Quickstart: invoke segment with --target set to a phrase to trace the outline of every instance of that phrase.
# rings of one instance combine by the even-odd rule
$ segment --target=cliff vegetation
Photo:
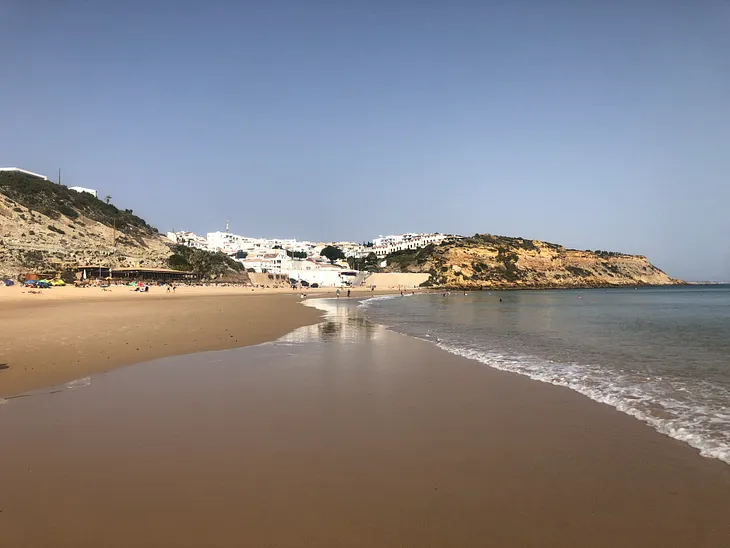
[[[652,264],[643,256],[599,250],[595,251],[583,251],[568,249],[560,245],[535,240],[486,234],[477,234],[472,237],[445,242],[439,245],[432,245],[419,249],[396,252],[386,257],[387,265],[383,270],[387,272],[421,272],[430,274],[427,285],[464,289],[517,288],[575,288],[680,284],[685,282],[673,279]]]
[[[14,278],[26,272],[47,273],[60,273],[80,265],[120,267],[167,267],[167,259],[171,252],[169,242],[152,227],[130,210],[123,210],[88,193],[74,191],[66,187],[28,175],[9,172],[0,172],[0,276]]]

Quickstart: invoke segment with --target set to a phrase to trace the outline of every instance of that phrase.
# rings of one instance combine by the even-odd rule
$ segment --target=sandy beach
[[[3,465],[0,469],[0,536],[7,547],[149,546],[436,547],[721,547],[730,543],[730,468],[652,430],[643,423],[575,393],[488,368],[372,324],[340,308],[335,318],[294,332],[275,344],[167,358],[95,376],[87,383],[53,393],[41,391],[0,405]]]
[[[138,293],[127,286],[114,286],[108,292],[96,287],[83,288],[58,287],[33,293],[21,286],[0,287],[0,397],[76,379],[122,366],[162,357],[245,346],[272,340],[301,326],[317,322],[321,315],[312,308],[300,306],[302,291],[287,289],[223,286],[179,286],[173,294],[162,287],[151,287],[149,293]],[[374,291],[365,287],[352,288],[352,299],[397,292],[387,287]],[[306,289],[306,298],[335,297],[335,288]],[[346,289],[340,292],[345,299]]]
[[[174,294],[156,286],[144,294],[136,293],[125,286],[104,292],[99,288],[80,289],[71,287],[47,289],[40,294],[31,294],[18,287],[0,289],[0,365],[0,397],[76,379],[121,366],[167,356],[257,344],[280,336],[297,327],[318,321],[319,315],[314,309],[300,306],[300,293],[289,290],[256,289],[229,287],[179,287]]]

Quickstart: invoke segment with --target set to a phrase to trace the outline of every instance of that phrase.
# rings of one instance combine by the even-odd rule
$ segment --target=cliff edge
[[[171,253],[169,243],[152,227],[130,210],[122,210],[85,192],[78,192],[52,182],[23,174],[0,172],[0,276],[15,278],[24,272],[59,273],[79,265],[98,265],[116,267],[133,267],[139,265],[150,267],[167,267],[167,258]]]
[[[644,256],[602,251],[583,251],[568,249],[560,245],[535,240],[483,234],[472,237],[449,241],[419,249],[397,252],[386,257],[387,265],[383,270],[390,272],[426,272],[431,275],[426,285],[466,289],[517,288],[579,288],[623,286],[675,285],[685,283],[672,278],[650,263]]]
[[[193,272],[197,278],[240,283],[245,283],[250,280],[242,264],[223,254],[172,245],[170,241],[131,210],[121,210],[109,202],[111,197],[101,200],[90,193],[76,191],[30,174],[14,172],[0,172],[0,278],[23,279],[23,274],[29,272],[49,276],[70,275],[81,266],[168,268]]]

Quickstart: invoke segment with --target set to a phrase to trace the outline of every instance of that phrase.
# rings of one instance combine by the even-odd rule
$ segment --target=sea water
[[[567,387],[646,422],[659,431],[694,446],[705,456],[717,458],[730,464],[730,285],[655,288],[534,291],[453,292],[367,300],[362,305],[369,318],[396,331],[427,340],[452,353],[476,360],[491,367],[524,375],[536,380]]]

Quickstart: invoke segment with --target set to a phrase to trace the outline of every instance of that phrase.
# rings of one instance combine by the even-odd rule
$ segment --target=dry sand
[[[274,339],[300,326],[318,322],[320,315],[313,308],[299,306],[302,292],[285,289],[248,288],[229,286],[181,286],[173,293],[159,287],[151,287],[149,293],[137,293],[130,287],[116,286],[107,291],[98,288],[55,287],[34,293],[20,286],[0,287],[0,397],[75,379],[121,366],[167,356],[251,345]],[[395,292],[384,288],[374,292],[365,287],[352,289],[352,299]],[[306,297],[335,297],[335,288],[306,289]]]
[[[5,396],[82,377],[116,367],[166,356],[256,344],[278,337],[299,326],[318,321],[319,314],[311,308],[300,306],[300,295],[289,290],[258,290],[230,287],[180,287],[172,294],[161,288],[151,288],[149,293],[140,294],[126,287],[116,287],[111,291],[103,291],[99,288],[53,288],[34,295],[21,288],[0,288],[0,396]]]
[[[272,546],[303,547],[597,547],[730,547],[730,468],[650,429],[647,425],[571,391],[491,369],[346,315],[300,330],[276,344],[169,358],[96,376],[90,385],[54,393],[14,399],[1,406],[0,537],[3,547],[187,547]]]

